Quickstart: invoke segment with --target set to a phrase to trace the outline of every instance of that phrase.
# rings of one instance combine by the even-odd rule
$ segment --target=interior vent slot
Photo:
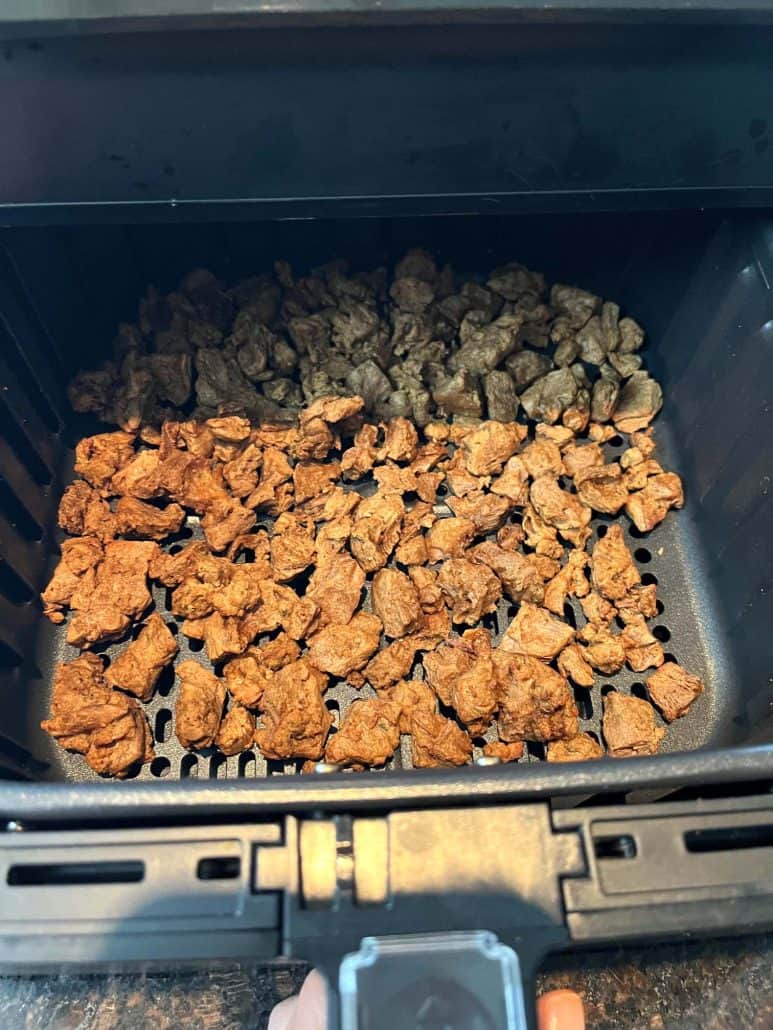
[[[637,854],[636,842],[631,835],[621,834],[622,835],[606,836],[594,839],[594,852],[596,857],[600,859],[634,859]]]
[[[45,486],[51,482],[52,476],[50,471],[33,448],[26,436],[9,411],[4,402],[0,398],[0,436],[5,439],[18,458],[38,485]]]
[[[13,528],[27,541],[37,541],[41,539],[43,534],[42,529],[10,489],[6,482],[0,477],[0,513],[4,515]]]
[[[765,825],[727,827],[711,829],[687,831],[684,835],[686,850],[691,853],[706,853],[769,847],[773,847],[773,824]]]
[[[202,880],[225,880],[238,878],[241,871],[241,859],[237,856],[230,856],[226,857],[220,857],[206,858],[199,860],[197,867],[197,879]]]
[[[143,861],[113,861],[109,862],[91,862],[15,865],[8,868],[7,883],[11,886],[46,886],[89,885],[142,882],[145,872],[145,867]]]

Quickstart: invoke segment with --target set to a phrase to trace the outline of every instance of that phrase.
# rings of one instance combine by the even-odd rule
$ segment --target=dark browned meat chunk
[[[380,619],[383,625],[385,635],[394,638],[403,637],[407,634],[420,628],[423,622],[423,614],[417,589],[408,576],[401,572],[391,569],[382,569],[375,575],[372,585],[372,603],[374,612]]]
[[[313,601],[319,606],[323,623],[331,623],[343,625],[349,622],[359,605],[365,580],[365,574],[359,564],[345,552],[325,556],[318,564],[310,580],[305,596]]]
[[[510,653],[499,648],[492,654],[498,683],[498,731],[500,739],[506,742],[529,740],[536,741],[548,741],[576,736],[578,731],[578,714],[571,689],[565,678],[544,663],[527,655]]]
[[[629,618],[626,625],[620,635],[621,641],[625,650],[627,663],[633,671],[640,672],[650,668],[656,668],[662,665],[664,661],[664,654],[662,646],[649,629],[643,617],[639,615]]]
[[[476,477],[500,473],[505,463],[518,449],[526,434],[526,427],[513,422],[506,423],[494,421],[484,422],[476,429],[465,437],[461,446],[468,472]]]
[[[604,597],[613,602],[623,599],[629,591],[640,583],[640,575],[634,563],[633,558],[624,541],[622,528],[617,524],[610,526],[605,536],[597,541],[594,547],[591,560],[592,582],[594,587]]]
[[[322,757],[326,739],[332,723],[332,716],[322,700],[322,695],[327,687],[329,678],[302,658],[279,670],[267,684],[261,704],[263,712],[262,726],[256,730],[255,741],[262,754],[269,759],[285,760],[297,758],[317,760]]]
[[[492,658],[486,656],[476,658],[469,669],[460,673],[451,686],[451,705],[455,710],[460,721],[464,724],[471,736],[475,737],[482,736],[491,725],[497,705],[497,679]]]
[[[643,489],[631,494],[626,503],[626,511],[640,532],[648,532],[661,522],[671,507],[682,508],[684,501],[683,489],[679,476],[674,473],[664,473],[649,477]]]
[[[76,446],[74,470],[104,496],[109,496],[113,493],[111,482],[113,475],[131,461],[134,456],[134,436],[130,433],[120,431],[83,438]]]
[[[377,690],[385,690],[408,675],[412,666],[421,641],[412,637],[395,640],[380,651],[369,661],[363,672],[364,678]]]
[[[224,551],[238,538],[250,532],[256,522],[254,512],[240,504],[236,498],[229,498],[223,501],[216,501],[206,512],[201,520],[201,526],[207,542],[212,550],[216,552]]]
[[[558,615],[563,615],[566,602],[568,596],[584,597],[588,594],[590,587],[584,571],[588,563],[588,557],[583,550],[575,549],[570,552],[566,563],[555,576],[551,578],[544,591],[544,606],[550,611]]]
[[[325,756],[326,761],[339,765],[361,770],[368,767],[384,765],[399,745],[401,708],[395,701],[382,698],[373,698],[355,702],[349,709],[338,730],[328,741]]]
[[[621,670],[626,660],[626,652],[621,635],[614,635],[608,627],[602,624],[589,623],[580,630],[578,634],[579,638],[587,644],[583,652],[584,659],[596,670],[605,675],[613,675]]]
[[[64,491],[58,512],[58,525],[68,533],[75,536],[93,536],[104,542],[116,535],[116,520],[108,505],[93,488],[83,480],[76,480]]]
[[[238,704],[231,707],[222,720],[215,739],[215,746],[224,754],[228,756],[235,755],[251,748],[254,742],[255,724],[255,716],[246,708]]]
[[[426,535],[427,551],[430,563],[434,563],[445,559],[461,557],[475,534],[475,524],[468,518],[441,518],[431,527]]]
[[[603,749],[599,743],[587,733],[582,733],[577,736],[569,739],[550,742],[547,747],[546,755],[549,762],[567,762],[591,760],[603,757],[604,753]]]
[[[225,683],[211,672],[193,660],[187,660],[177,665],[177,672],[180,682],[175,709],[175,728],[178,739],[183,747],[190,749],[200,749],[209,747],[213,744],[221,722],[226,692]]]
[[[516,551],[506,550],[495,543],[487,541],[473,547],[467,554],[475,561],[481,562],[490,567],[500,580],[505,591],[509,597],[518,602],[525,600],[537,604],[541,604],[544,596],[544,583],[533,563],[524,555]]]
[[[413,765],[418,768],[437,767],[451,767],[465,765],[470,761],[472,754],[472,744],[467,734],[453,721],[433,712],[421,708],[414,712],[411,723]]]
[[[574,630],[566,623],[556,618],[544,609],[523,601],[517,614],[508,627],[502,639],[500,646],[501,650],[531,656],[544,661],[550,661],[574,639]]]
[[[685,715],[693,702],[704,691],[704,686],[700,678],[689,673],[677,663],[669,662],[664,664],[645,681],[651,699],[660,710],[665,720],[670,722]]]
[[[119,498],[115,511],[117,532],[123,535],[129,535],[144,539],[161,540],[180,531],[185,520],[185,511],[177,504],[171,504],[163,508],[159,508],[129,496]]]
[[[438,584],[451,608],[452,621],[472,626],[494,610],[501,595],[501,583],[487,565],[460,558],[446,561],[442,566],[438,574]]]
[[[515,742],[507,743],[500,741],[496,741],[485,744],[483,750],[484,756],[498,758],[505,763],[518,761],[522,758],[525,750],[523,742]]]
[[[665,734],[665,730],[656,724],[654,708],[646,701],[632,696],[624,695],[616,691],[607,694],[604,700],[603,731],[609,755],[613,757],[624,757],[655,754],[658,750],[660,741]]]
[[[95,571],[103,556],[102,544],[95,537],[83,537],[63,541],[61,548],[61,559],[55,570],[49,583],[41,596],[44,614],[53,622],[58,624],[64,621],[63,610],[69,606],[74,593],[81,588],[82,580],[87,579],[91,588],[95,582]]]
[[[42,729],[53,736],[65,749],[83,754],[88,765],[98,774],[123,778],[136,766],[153,758],[152,736],[144,713],[136,700],[109,688],[103,679],[103,661],[94,654],[84,654],[71,662],[58,664],[55,674],[51,704],[51,718],[41,723]]]
[[[152,698],[155,687],[162,670],[174,659],[179,649],[174,637],[166,625],[161,615],[156,612],[151,615],[140,634],[108,667],[105,678],[109,685],[119,688],[146,702]]]
[[[344,677],[353,672],[361,670],[378,648],[382,629],[381,621],[377,616],[364,612],[358,612],[347,625],[329,625],[312,636],[309,642],[308,660],[318,669],[336,676]]]
[[[634,586],[625,597],[617,602],[617,609],[622,619],[626,622],[635,620],[638,615],[646,619],[653,618],[658,613],[657,602],[657,587],[655,583],[651,584]]]

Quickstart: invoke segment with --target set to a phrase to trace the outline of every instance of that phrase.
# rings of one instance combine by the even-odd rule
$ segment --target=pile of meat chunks
[[[83,439],[76,450],[76,478],[63,495],[58,520],[67,534],[59,564],[41,599],[52,622],[66,622],[66,641],[82,653],[57,668],[47,731],[101,774],[121,777],[153,757],[152,735],[142,707],[180,649],[164,615],[152,609],[151,582],[168,588],[170,612],[183,636],[203,642],[209,665],[191,659],[179,662],[174,731],[183,747],[237,754],[256,745],[264,757],[361,769],[385,765],[408,733],[415,767],[468,764],[476,741],[488,734],[483,752],[507,762],[519,759],[527,741],[544,743],[551,762],[602,756],[602,744],[580,729],[573,687],[588,690],[626,665],[646,678],[649,701],[615,691],[604,698],[603,735],[609,756],[653,755],[663,734],[653,703],[667,722],[684,715],[704,686],[665,654],[646,623],[656,615],[656,586],[643,584],[618,521],[590,548],[593,513],[626,514],[645,532],[684,502],[679,477],[658,465],[649,414],[628,420],[629,445],[618,462],[606,462],[602,444],[620,429],[591,422],[581,434],[561,425],[489,421],[468,424],[428,423],[421,432],[404,416],[378,424],[365,421],[360,397],[322,397],[302,409],[295,424],[255,424],[239,414],[185,422],[166,420],[158,431],[104,433]],[[363,690],[334,731],[324,692],[341,679]],[[515,613],[498,644],[483,622],[504,597]],[[186,523],[199,524],[203,538],[164,551]],[[577,630],[563,618],[567,599],[579,598],[586,622]],[[125,640],[139,630],[107,667],[98,651],[110,642]]]

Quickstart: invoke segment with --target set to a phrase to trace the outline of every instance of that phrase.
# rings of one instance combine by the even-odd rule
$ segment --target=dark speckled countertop
[[[540,991],[565,986],[578,990],[585,1000],[588,1027],[624,1030],[679,1028],[686,1030],[768,1030],[773,1027],[773,934],[732,940],[712,940],[553,958],[540,979]],[[0,1027],[4,1030],[125,1030],[150,1026],[157,1030],[231,1030],[266,1027],[271,1006],[297,989],[307,969],[303,964],[284,961],[270,966],[234,966],[202,972],[145,975],[57,976],[0,979]]]

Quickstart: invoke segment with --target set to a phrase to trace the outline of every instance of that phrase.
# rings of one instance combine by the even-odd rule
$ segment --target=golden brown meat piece
[[[243,706],[236,704],[231,707],[222,720],[215,739],[215,745],[219,751],[228,756],[236,755],[251,748],[254,742],[255,726],[255,716]]]
[[[292,489],[289,485],[293,472],[286,456],[282,451],[275,447],[266,447],[263,456],[260,477],[257,488],[249,495],[244,503],[246,507],[258,510],[265,510],[273,515],[284,507],[285,499]]]
[[[173,503],[163,508],[156,507],[133,497],[120,497],[115,509],[116,525],[118,534],[134,536],[143,539],[162,540],[179,532],[185,520],[185,511],[177,504]]]
[[[429,714],[435,714],[437,707],[437,700],[435,695],[425,682],[413,679],[409,680],[405,679],[397,683],[388,694],[389,698],[400,707],[399,729],[401,733],[410,733],[414,712],[423,711]]]
[[[517,455],[508,460],[501,475],[493,480],[490,488],[492,493],[508,499],[516,506],[522,506],[528,501],[528,472],[522,458]]]
[[[527,602],[522,602],[517,614],[508,627],[499,646],[502,651],[532,656],[543,661],[550,661],[574,639],[575,633],[571,626],[556,618],[544,609]]]
[[[658,613],[657,602],[657,587],[655,583],[651,584],[634,586],[625,597],[617,602],[617,609],[624,622],[634,621],[638,615],[646,619],[653,618]]]
[[[603,626],[608,626],[617,615],[617,608],[595,591],[591,591],[588,595],[581,600],[581,604],[585,616],[588,622],[598,627]]]
[[[628,501],[628,489],[624,482],[619,463],[614,463],[588,468],[575,474],[575,484],[578,495],[582,502],[595,511],[615,516]]]
[[[325,555],[319,562],[310,580],[305,596],[317,604],[321,612],[322,625],[331,623],[343,625],[350,621],[360,602],[365,579],[365,575],[359,564],[346,553]]]
[[[113,475],[110,486],[110,493],[122,496],[131,496],[146,500],[163,496],[166,491],[161,482],[161,459],[158,450],[142,450],[134,456],[126,463],[117,469]]]
[[[473,522],[476,534],[482,535],[495,531],[501,527],[512,505],[510,501],[506,498],[480,492],[470,492],[463,498],[450,497],[447,503],[457,517],[466,518]]]
[[[401,498],[396,495],[383,496],[378,493],[362,501],[356,510],[350,538],[351,551],[365,573],[374,572],[383,567],[399,541],[401,522],[405,509]]]
[[[492,653],[498,684],[498,731],[500,739],[506,742],[529,740],[542,742],[576,736],[578,729],[578,715],[572,692],[565,678],[546,664],[528,655],[510,653],[499,648]]]
[[[155,542],[111,541],[105,546],[104,559],[97,568],[95,578],[83,577],[69,602],[75,613],[67,629],[67,642],[77,647],[87,647],[107,640],[118,639],[128,631],[133,621],[139,618],[152,601],[147,582],[149,564],[158,552],[158,546]]]
[[[614,635],[609,628],[602,624],[589,623],[578,632],[579,638],[587,645],[583,652],[585,660],[596,670],[606,675],[613,675],[620,671],[626,661],[626,652],[621,635]]]
[[[440,715],[422,708],[414,712],[411,723],[413,765],[417,768],[462,766],[469,762],[472,755],[472,744],[469,737],[455,722]]]
[[[307,569],[314,561],[316,550],[312,524],[293,513],[288,512],[279,516],[274,525],[273,535],[270,542],[271,564],[274,578],[279,582],[285,582],[294,578]]]
[[[475,534],[475,525],[470,519],[454,517],[440,519],[431,527],[426,535],[427,551],[430,564],[451,558],[460,558]]]
[[[243,498],[253,493],[258,486],[259,470],[262,464],[263,454],[261,447],[253,442],[247,444],[239,454],[223,466],[223,476],[230,491],[238,498]]]
[[[295,640],[303,639],[314,632],[319,622],[320,609],[310,597],[301,598],[290,588],[269,580],[261,584],[262,605],[256,612],[256,633],[269,632],[281,626],[290,637]]]
[[[577,643],[568,644],[558,655],[557,664],[559,672],[579,687],[590,688],[594,687],[595,679],[593,669],[586,659],[583,648]]]
[[[149,570],[150,577],[169,587],[179,586],[184,580],[195,576],[203,582],[221,585],[228,581],[231,565],[225,559],[213,556],[204,541],[194,541],[175,554],[167,554],[157,549],[150,563]]]
[[[640,574],[634,563],[633,558],[624,541],[623,532],[619,524],[615,524],[609,527],[605,536],[597,541],[594,547],[591,560],[592,582],[595,589],[610,601],[618,601],[625,597],[631,589],[640,584]]]
[[[629,433],[644,429],[652,420],[661,408],[663,397],[661,388],[655,380],[651,379],[646,371],[640,370],[633,373],[622,388],[613,416],[614,425],[620,432]]]
[[[345,677],[349,674],[364,668],[368,660],[378,648],[381,634],[382,624],[377,616],[364,612],[358,612],[346,626],[330,625],[315,633],[309,641],[308,660],[318,669],[339,677]]]
[[[354,438],[353,446],[343,452],[341,460],[341,468],[344,478],[351,480],[359,479],[372,469],[377,460],[377,453],[378,427],[367,422],[357,433]]]
[[[643,489],[630,495],[625,506],[626,511],[640,532],[648,532],[661,522],[672,507],[677,508],[683,507],[684,501],[683,489],[679,476],[674,473],[663,473],[649,477]]]
[[[544,588],[544,607],[555,614],[562,616],[566,602],[568,596],[584,597],[589,593],[590,587],[584,571],[589,561],[587,554],[583,550],[575,549],[570,552],[566,563]]]
[[[420,641],[410,637],[396,640],[378,652],[368,663],[363,671],[364,678],[377,690],[385,690],[404,678],[409,674],[419,647]]]
[[[655,711],[647,701],[631,696],[624,695],[616,691],[608,693],[604,700],[603,733],[609,755],[615,758],[656,754],[661,740],[665,734],[665,729],[657,725],[655,719]]]
[[[328,493],[324,495],[325,501],[319,521],[326,522],[337,520],[343,520],[351,517],[362,499],[356,492],[346,490],[338,485]]]
[[[268,563],[254,562],[248,564],[232,565],[227,583],[222,587],[212,588],[211,594],[213,606],[221,615],[243,617],[257,608],[262,599],[262,585],[270,576],[270,569]]]
[[[181,627],[182,633],[193,639],[200,639],[204,641],[208,658],[213,662],[218,662],[228,657],[242,654],[255,638],[259,631],[261,615],[257,612],[251,613],[242,618],[223,616],[220,612],[216,611],[206,617],[186,620]]]
[[[423,535],[416,535],[400,543],[397,547],[394,553],[395,560],[399,563],[406,566],[424,566],[428,561],[428,554],[426,540]]]
[[[669,662],[664,664],[645,681],[651,699],[661,712],[665,720],[669,723],[685,715],[694,701],[704,691],[704,686],[700,678],[689,673],[676,662]]]
[[[217,503],[224,503],[232,499],[226,489],[221,467],[215,467],[206,459],[197,457],[186,466],[179,489],[175,494],[175,500],[184,507],[202,515],[208,511]]]
[[[411,462],[416,456],[418,448],[418,436],[415,426],[407,419],[403,417],[398,417],[389,421],[386,425],[382,426],[385,434],[383,444],[378,452],[378,459],[383,462],[388,459],[397,462]]]
[[[426,654],[423,660],[426,681],[445,706],[452,706],[454,685],[458,678],[471,669],[477,660],[489,657],[492,649],[490,636],[485,629],[465,630],[461,638],[449,640],[432,653]]]
[[[594,442],[600,444],[607,442],[613,438],[617,432],[614,426],[595,422],[591,422],[588,427],[587,434],[589,439]]]
[[[136,700],[109,688],[104,681],[102,659],[92,654],[84,654],[71,662],[59,664],[55,672],[51,706],[51,718],[41,723],[41,728],[55,738],[65,749],[83,754],[89,766],[100,775],[123,778],[138,764],[150,761],[153,757],[152,736],[144,713]]]
[[[292,448],[293,456],[300,460],[324,460],[330,451],[336,444],[336,435],[331,427],[357,414],[363,407],[362,397],[324,397],[316,400],[300,413],[299,420],[299,435]]]
[[[583,548],[590,535],[589,523],[592,515],[590,508],[579,500],[577,496],[561,489],[556,479],[551,475],[543,475],[534,480],[530,489],[531,504],[538,515],[545,523],[556,528],[561,537],[576,547]]]
[[[400,742],[399,724],[401,715],[401,705],[384,698],[372,698],[358,701],[351,705],[336,733],[329,738],[325,754],[325,761],[341,766],[361,770],[369,767],[384,765],[394,753]]]
[[[643,617],[639,615],[628,620],[620,635],[621,641],[625,650],[627,663],[633,671],[640,672],[650,668],[661,667],[665,659],[662,646],[649,629]]]
[[[466,467],[469,473],[476,476],[484,476],[501,472],[505,462],[515,454],[527,433],[526,427],[514,422],[504,423],[493,421],[487,421],[466,435],[461,445],[461,450],[464,455]]]
[[[250,436],[251,426],[249,420],[242,416],[232,415],[220,417],[211,418],[206,421],[206,425],[216,440],[237,443],[245,441]]]
[[[555,478],[565,474],[565,469],[560,449],[553,441],[546,439],[536,439],[522,451],[521,458],[530,478],[535,479],[546,475]]]
[[[223,552],[237,539],[251,531],[255,524],[255,516],[253,511],[242,505],[234,497],[223,501],[215,501],[201,519],[201,526],[207,543],[214,552]]]
[[[116,520],[106,501],[99,496],[98,492],[82,480],[75,480],[64,492],[58,509],[58,525],[72,536],[92,536],[102,541],[112,539],[116,534]]]
[[[505,550],[519,552],[523,543],[527,535],[520,524],[514,523],[503,526],[496,534],[496,543]]]
[[[472,737],[482,736],[491,725],[498,702],[498,682],[492,658],[488,656],[476,658],[469,669],[460,673],[454,680],[451,686],[451,705],[456,712],[459,719],[465,726]]]
[[[535,437],[539,440],[548,440],[556,444],[562,452],[574,441],[574,430],[567,426],[541,423],[537,423],[535,430]]]
[[[445,561],[438,573],[438,585],[451,609],[452,622],[473,626],[486,615],[494,611],[502,590],[500,581],[487,565],[462,558]]]
[[[111,482],[113,475],[130,462],[134,456],[134,434],[121,431],[116,432],[99,434],[81,439],[76,446],[74,470],[103,496],[111,496],[112,492]]]
[[[420,628],[424,620],[418,592],[413,582],[404,573],[391,569],[382,569],[375,575],[372,585],[372,599],[373,611],[380,619],[383,625],[385,635],[394,638],[403,637],[407,634]]]
[[[232,658],[224,665],[223,672],[228,691],[235,701],[248,708],[258,708],[268,682],[273,678],[274,672],[262,659],[261,648],[249,648],[244,655]],[[295,658],[301,653],[298,649]]]
[[[314,463],[310,462],[304,463],[297,463],[293,471],[293,477],[295,503],[300,504],[309,499],[322,495],[328,495],[334,488],[334,482],[341,476],[341,465],[337,462]]]
[[[574,478],[578,477],[590,470],[604,465],[604,454],[602,448],[596,443],[579,443],[571,445],[564,450],[562,454],[563,463],[568,475]]]
[[[332,724],[332,716],[322,700],[322,695],[327,688],[328,678],[304,657],[279,670],[266,686],[261,705],[263,712],[263,725],[255,731],[255,741],[262,754],[269,759],[285,760],[294,758],[316,760],[322,757],[327,736]]]
[[[510,598],[518,602],[525,600],[537,604],[542,604],[544,593],[544,583],[533,563],[524,555],[516,551],[506,550],[494,542],[486,541],[470,549],[467,553],[472,560],[483,563],[493,570],[501,582],[505,592]]]
[[[467,468],[464,454],[460,448],[454,454],[450,461],[445,465],[446,482],[455,496],[462,497],[471,492],[482,490],[490,484],[491,476],[476,476],[469,472]]]
[[[522,520],[522,529],[525,534],[525,544],[534,550],[538,555],[558,560],[563,556],[564,550],[563,545],[558,541],[556,529],[541,518],[530,503],[523,507]]]
[[[61,558],[46,588],[40,596],[43,604],[43,613],[55,624],[63,623],[65,617],[62,611],[69,607],[74,593],[79,590],[82,595],[87,592],[81,587],[85,580],[93,588],[96,575],[96,568],[104,556],[102,544],[95,537],[80,537],[63,541],[61,548]]]
[[[523,742],[517,742],[505,743],[501,741],[495,741],[484,744],[483,751],[485,756],[498,758],[505,763],[519,761],[523,756],[525,748]]]
[[[211,672],[193,660],[186,660],[179,664],[176,669],[180,682],[175,709],[175,729],[180,744],[187,749],[201,749],[209,747],[213,744],[221,722],[226,692],[225,683]]]
[[[163,669],[174,659],[179,649],[174,637],[158,612],[151,615],[138,637],[111,663],[106,672],[105,678],[108,684],[132,694],[142,701],[147,702],[152,698],[157,681]]]
[[[600,744],[587,733],[582,733],[577,736],[569,739],[550,742],[547,747],[546,755],[548,762],[569,762],[591,760],[603,757],[604,751]]]

